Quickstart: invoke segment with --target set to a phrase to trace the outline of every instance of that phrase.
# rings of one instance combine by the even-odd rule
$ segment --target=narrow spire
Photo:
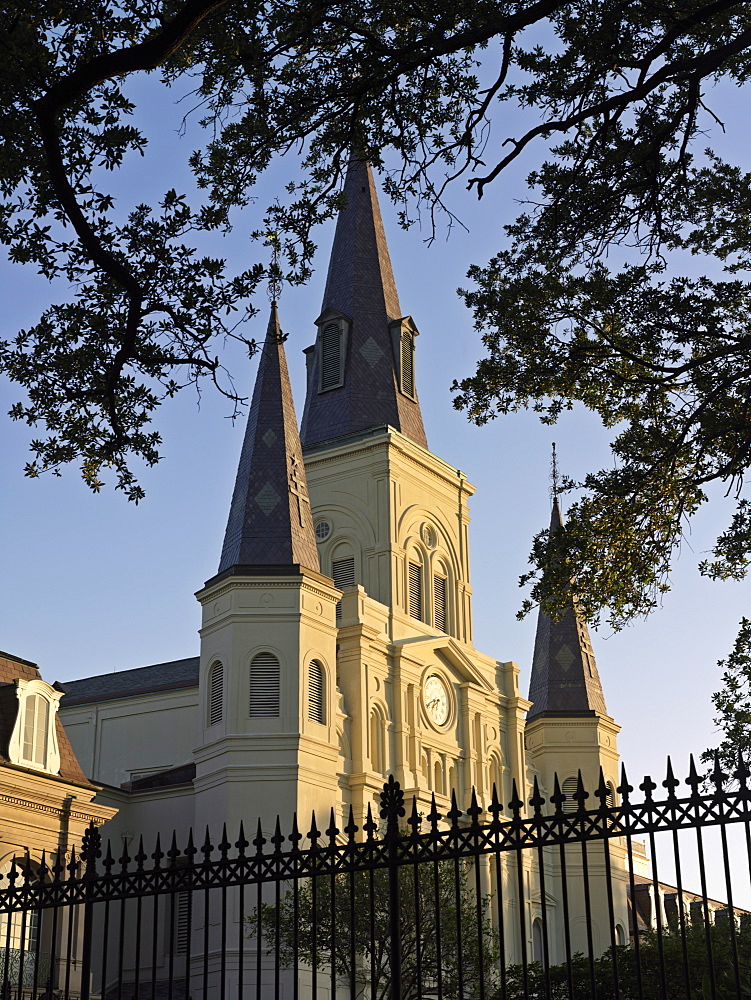
[[[339,215],[331,254],[317,341],[308,351],[308,386],[300,436],[305,447],[377,426],[391,425],[422,446],[428,446],[414,386],[413,354],[416,329],[410,318],[402,316],[378,203],[374,179],[369,164],[354,158],[349,165],[344,185],[345,203]],[[331,378],[331,368],[322,364],[323,333],[337,323],[341,331],[338,377]]]
[[[554,622],[544,610],[539,611],[528,700],[534,702],[527,716],[528,721],[542,714],[563,715],[594,712],[608,715],[586,621],[577,610],[573,596],[559,620]],[[550,535],[565,529],[557,494],[557,468],[553,450],[554,492],[550,526]]]
[[[241,454],[219,568],[219,574],[236,566],[246,572],[263,573],[264,569],[297,566],[320,572],[302,455],[277,308],[274,300],[263,346]]]

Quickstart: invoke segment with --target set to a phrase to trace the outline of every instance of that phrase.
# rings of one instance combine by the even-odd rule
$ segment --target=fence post
[[[93,820],[84,834],[81,849],[80,860],[85,865],[83,874],[85,895],[81,968],[81,989],[80,1000],[89,1000],[90,991],[93,926],[93,881],[97,878],[96,861],[101,855],[101,836]]]
[[[398,850],[400,838],[399,819],[405,815],[403,791],[393,775],[389,775],[388,781],[384,785],[381,794],[381,807],[380,814],[387,822],[385,837],[388,849],[389,899],[389,918],[391,985],[390,996],[391,1000],[401,1000],[402,994],[401,941]]]

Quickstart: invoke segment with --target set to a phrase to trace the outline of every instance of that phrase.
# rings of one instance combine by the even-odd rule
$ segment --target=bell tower
[[[294,810],[307,818],[313,809],[327,811],[337,796],[336,765],[338,750],[335,727],[336,604],[341,594],[320,571],[305,473],[277,310],[274,302],[261,354],[218,572],[197,595],[202,607],[198,747],[196,753],[196,826],[212,825],[220,815],[230,830],[252,814],[290,818]],[[249,788],[256,802],[247,801]]]

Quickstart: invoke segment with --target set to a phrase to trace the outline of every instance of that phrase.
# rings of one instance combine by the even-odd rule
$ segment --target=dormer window
[[[54,774],[60,773],[60,757],[55,727],[55,720],[61,694],[41,679],[15,679],[17,714],[8,749],[10,762]]]

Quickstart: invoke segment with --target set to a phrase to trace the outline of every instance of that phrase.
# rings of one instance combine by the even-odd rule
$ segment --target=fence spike
[[[274,847],[274,854],[278,856],[281,854],[281,846],[285,839],[284,835],[281,832],[281,827],[279,815],[277,815],[276,820],[274,833],[271,838],[271,842]]]
[[[111,870],[115,864],[115,860],[112,852],[111,841],[108,837],[106,850],[103,862],[103,866],[107,875],[111,875]]]
[[[46,850],[42,851],[40,864],[37,871],[37,876],[40,883],[44,883],[46,881],[46,877],[49,871],[46,861]]]
[[[258,820],[256,836],[253,841],[253,844],[256,848],[256,855],[259,856],[263,854],[263,847],[266,843],[266,839],[263,837],[261,820],[259,816]]]
[[[719,754],[717,751],[714,755],[714,765],[710,776],[715,788],[717,796],[722,796],[724,793],[724,787],[728,776],[723,772],[720,763]]]
[[[164,852],[162,852],[161,847],[160,835],[158,831],[156,840],[155,851],[151,856],[154,861],[154,869],[156,870],[161,868],[161,860],[164,856]]]
[[[355,835],[358,830],[358,828],[354,821],[354,817],[352,805],[349,805],[348,820],[347,825],[344,827],[344,831],[348,839],[348,843],[353,844],[355,841]]]
[[[321,835],[317,827],[315,811],[313,810],[311,818],[311,827],[307,837],[311,842],[311,846],[314,851],[318,848],[317,842]]]
[[[76,853],[75,844],[71,848],[71,856],[70,861],[67,867],[69,874],[69,880],[74,880],[78,872],[79,862]],[[14,867],[15,865],[15,858],[14,860]]]
[[[690,753],[689,770],[689,774],[686,779],[686,783],[691,789],[691,794],[689,797],[694,803],[700,800],[699,786],[701,781],[696,769],[694,755]]]
[[[500,815],[503,811],[503,808],[499,799],[498,791],[495,782],[493,782],[491,797],[491,802],[488,810],[492,816],[491,825],[494,831],[500,826]]]
[[[142,834],[139,838],[139,844],[138,851],[135,856],[134,859],[137,865],[137,870],[143,870],[143,866],[147,856],[144,850],[143,839]]]
[[[213,846],[211,842],[209,828],[207,824],[206,828],[204,841],[201,847],[201,852],[204,856],[204,863],[208,864],[210,861],[210,857],[213,851]]]
[[[367,806],[367,818],[364,827],[368,841],[372,841],[374,839],[374,835],[377,830],[377,825],[373,819],[372,810],[372,804],[369,802]]]
[[[748,786],[749,769],[743,757],[741,750],[739,749],[737,753],[737,766],[732,775],[739,783],[742,789],[746,790]]]
[[[176,836],[176,831],[173,829],[170,847],[167,852],[167,856],[169,859],[169,867],[172,868],[176,867],[178,858],[180,854],[179,848],[177,847]]]
[[[438,830],[438,823],[442,817],[436,806],[435,794],[431,792],[431,809],[426,818],[427,818],[431,825],[431,833],[436,833]]]
[[[329,839],[330,846],[336,846],[339,830],[336,826],[335,815],[333,806],[330,811],[330,815],[329,828],[325,831]]]
[[[239,856],[244,858],[246,849],[249,845],[249,842],[246,837],[244,831],[244,824],[241,818],[240,822],[238,839],[235,843],[235,847],[237,848]]]
[[[127,839],[123,836],[123,852],[121,856],[118,860],[121,867],[121,872],[126,872],[130,863],[131,859],[128,853],[127,844]]]
[[[555,771],[554,776],[554,790],[550,800],[554,807],[556,815],[560,815],[563,814],[563,804],[565,797],[561,790],[558,774]]]
[[[421,817],[417,807],[417,799],[416,795],[412,795],[412,807],[408,821],[408,823],[412,829],[413,836],[416,837],[419,833],[421,822]]]
[[[598,786],[595,792],[596,797],[599,799],[598,813],[605,814],[609,811],[608,803],[609,791],[604,775],[602,767],[599,767],[599,775]]]
[[[64,871],[63,855],[62,851],[59,847],[55,854],[55,860],[51,869],[53,877],[53,882],[59,882]]]
[[[533,784],[533,793],[529,803],[533,810],[536,817],[540,817],[545,800],[540,791],[537,774],[536,776],[535,774]]]
[[[229,849],[233,845],[228,841],[226,823],[224,821],[222,831],[222,837],[219,846],[221,860],[226,861]]]
[[[507,804],[512,813],[513,820],[519,820],[524,803],[519,797],[515,777],[512,780],[512,800]]]
[[[194,858],[198,851],[194,844],[193,829],[189,827],[188,843],[186,847],[185,854],[187,856],[189,864],[192,864]]]
[[[299,851],[299,844],[303,837],[299,830],[297,818],[297,813],[296,810],[293,814],[292,830],[289,839],[292,846],[292,851],[296,852]]]
[[[452,788],[451,803],[451,807],[446,815],[451,822],[451,829],[453,833],[459,829],[459,820],[463,814],[461,810],[458,807],[455,790]]]
[[[482,814],[483,810],[479,805],[475,789],[473,785],[471,796],[470,806],[467,811],[467,815],[471,816],[471,825],[475,827],[479,826],[479,816]]]
[[[586,810],[585,802],[590,797],[589,794],[584,787],[581,769],[579,768],[577,778],[577,788],[573,798],[578,803],[578,812],[585,812]]]
[[[625,764],[621,763],[621,782],[617,790],[621,798],[622,807],[627,807],[631,804],[629,800],[630,794],[634,790],[628,781]]]
[[[662,783],[662,787],[666,788],[669,800],[673,800],[676,799],[675,790],[681,782],[675,777],[670,755],[668,755],[667,761],[666,778]]]

